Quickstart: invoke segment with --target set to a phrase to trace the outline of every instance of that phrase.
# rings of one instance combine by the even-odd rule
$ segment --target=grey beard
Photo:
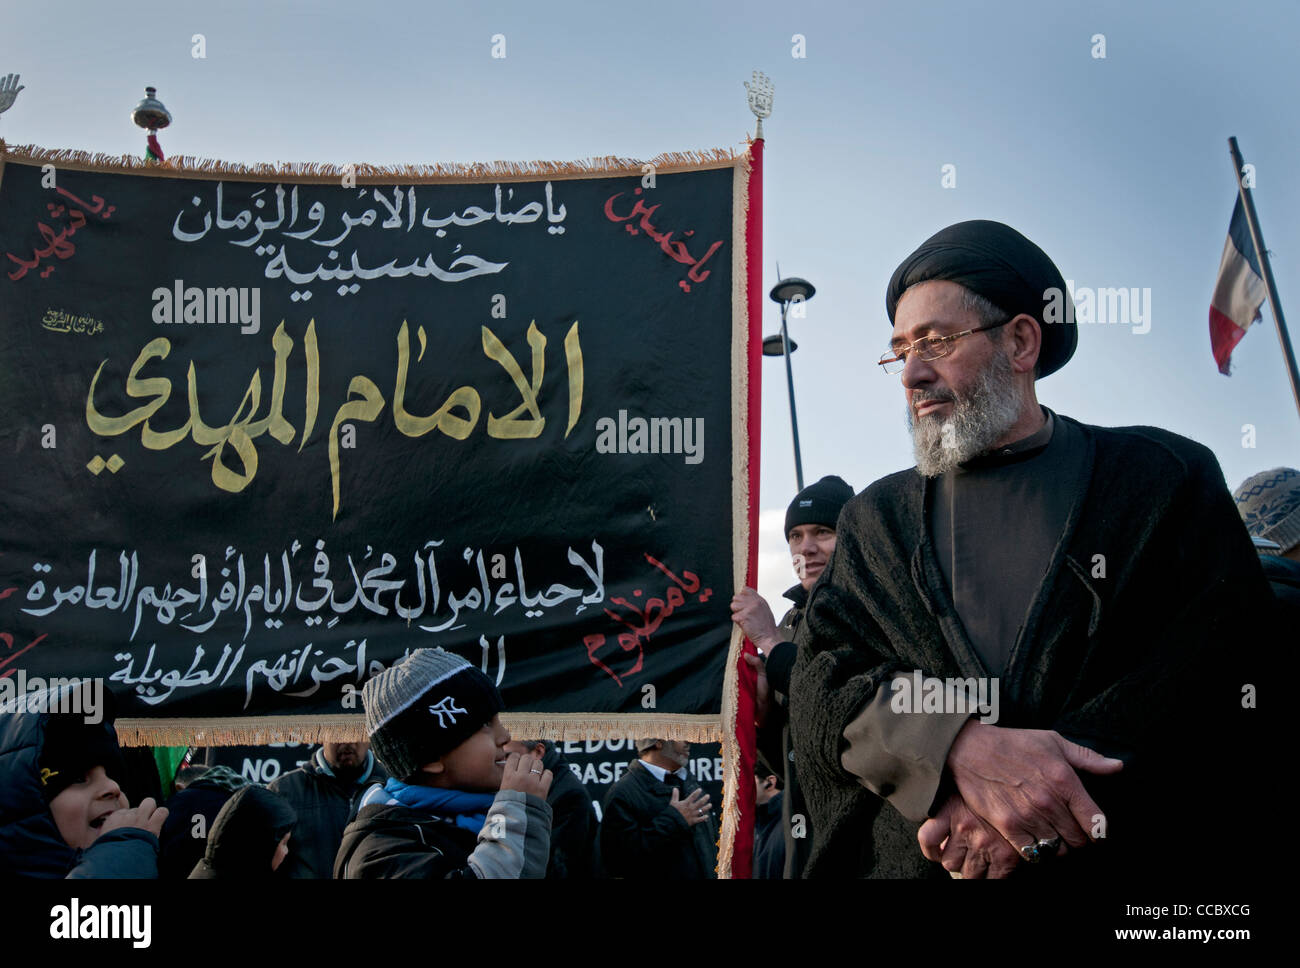
[[[927,477],[936,477],[989,450],[1016,424],[1023,401],[1023,394],[1006,355],[1000,351],[995,354],[966,398],[958,398],[949,391],[937,391],[928,395],[919,391],[913,395],[912,405],[927,400],[945,400],[954,402],[951,415],[942,421],[934,417],[916,419],[911,405],[907,408],[906,417],[913,440],[917,471]]]

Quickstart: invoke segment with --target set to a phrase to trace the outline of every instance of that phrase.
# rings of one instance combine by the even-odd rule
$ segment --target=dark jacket
[[[499,791],[488,812],[488,821],[478,835],[448,819],[399,804],[374,804],[361,807],[355,820],[346,827],[335,864],[333,877],[353,879],[419,878],[424,879],[464,879],[487,877],[543,878],[549,858],[550,806],[539,798],[516,791]],[[500,829],[494,829],[493,818],[501,818]]]
[[[165,804],[169,812],[160,836],[159,878],[164,879],[186,879],[206,852],[207,838],[222,807],[237,790],[249,784],[246,779],[227,767],[217,766],[211,768],[187,787],[173,795]]]
[[[1194,441],[1154,428],[1101,428],[1074,423],[1086,443],[1085,473],[1077,485],[1068,521],[1006,669],[1000,671],[1000,727],[1048,729],[1127,764],[1116,776],[1097,777],[1080,770],[1080,780],[1107,815],[1106,839],[1050,863],[1016,870],[1033,877],[1119,876],[1151,869],[1151,830],[1161,831],[1160,872],[1172,874],[1174,862],[1220,870],[1252,861],[1253,852],[1224,845],[1211,856],[1195,846],[1205,842],[1203,802],[1210,796],[1219,830],[1250,829],[1240,816],[1259,810],[1259,716],[1243,702],[1243,684],[1257,683],[1257,650],[1240,648],[1260,633],[1256,622],[1270,611],[1268,586],[1213,454]],[[835,551],[810,597],[791,686],[792,726],[804,792],[813,811],[814,840],[807,876],[948,876],[921,856],[915,835],[919,826],[863,786],[841,763],[845,728],[895,673],[948,677],[989,677],[962,628],[939,570],[924,511],[933,485],[912,469],[881,479],[848,503],[840,517]]]
[[[362,773],[353,782],[346,782],[335,775],[326,762],[322,750],[318,750],[303,766],[281,776],[269,784],[269,788],[283,796],[292,804],[298,815],[291,852],[282,865],[281,876],[297,879],[332,877],[335,860],[345,827],[356,816],[361,798],[370,785],[387,781],[387,774],[369,750]]]
[[[607,794],[600,829],[600,850],[603,867],[607,876],[631,879],[707,879],[716,877],[717,849],[717,832],[713,816],[698,824],[689,825],[677,809],[670,805],[672,788],[654,777],[638,759],[632,762],[626,772]],[[688,776],[678,796],[683,800],[698,788],[700,784]]]
[[[550,859],[546,873],[547,879],[590,879],[593,875],[593,849],[598,826],[591,797],[585,786],[574,773],[558,747],[548,743],[548,750],[543,759],[543,767],[552,771],[553,779],[547,800],[553,811],[550,845]]]
[[[222,807],[208,834],[205,856],[194,866],[189,879],[215,879],[249,881],[265,881],[276,875],[271,866],[274,856],[283,837],[294,832],[296,814],[291,805],[282,797],[260,785],[249,785],[235,792]],[[294,850],[291,836],[289,847],[290,853]]]
[[[1291,637],[1288,641],[1296,641],[1296,632],[1300,630],[1300,562],[1272,555],[1260,555],[1260,561],[1265,575],[1279,604],[1281,622],[1286,623],[1283,628],[1290,631]]]
[[[74,849],[63,841],[42,792],[37,766],[44,744],[46,713],[0,712],[0,877],[22,876],[44,878],[157,878],[158,838],[142,828],[118,828],[100,836],[85,850]],[[103,726],[117,741],[114,728],[105,721]]]
[[[757,736],[758,750],[761,760],[770,771],[783,778],[784,790],[780,830],[784,840],[784,865],[781,876],[788,878],[801,878],[813,842],[808,812],[799,783],[794,757],[794,747],[789,728],[789,701],[790,677],[798,651],[793,640],[802,621],[808,594],[800,583],[785,591],[784,596],[794,603],[783,618],[777,630],[783,640],[766,658],[765,669],[772,695],[765,721]]]
[[[783,834],[782,809],[783,793],[777,793],[764,804],[756,807],[754,830],[754,844],[753,879],[781,879],[784,873],[786,844]]]

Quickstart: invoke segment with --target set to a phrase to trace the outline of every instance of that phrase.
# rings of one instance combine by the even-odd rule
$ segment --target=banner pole
[[[1244,163],[1234,135],[1228,139],[1240,196],[1243,202],[1251,237],[1265,282],[1267,296],[1275,322],[1298,414],[1300,416],[1300,373],[1282,312],[1270,264],[1264,244],[1250,188],[1245,183],[1243,176]]]

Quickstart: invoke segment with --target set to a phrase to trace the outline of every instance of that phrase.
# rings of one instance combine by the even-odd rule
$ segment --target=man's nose
[[[930,362],[922,360],[917,352],[913,351],[908,353],[901,376],[901,382],[906,389],[915,389],[929,385],[937,379],[937,374]]]

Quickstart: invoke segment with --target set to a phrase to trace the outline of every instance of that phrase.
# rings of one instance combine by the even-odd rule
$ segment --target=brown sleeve
[[[879,689],[844,730],[843,737],[847,744],[841,755],[841,765],[865,787],[888,801],[907,819],[919,822],[926,819],[940,784],[948,752],[956,736],[970,716],[969,712],[940,713],[934,712],[896,712],[892,706],[897,681],[910,685],[911,674],[899,674],[884,688]],[[959,708],[946,694],[945,709]],[[952,692],[954,686],[947,684],[945,693]]]

